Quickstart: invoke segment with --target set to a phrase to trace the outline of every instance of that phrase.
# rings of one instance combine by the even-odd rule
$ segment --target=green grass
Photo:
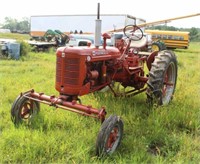
[[[121,145],[113,155],[99,160],[95,155],[95,143],[100,127],[100,123],[94,119],[78,115],[59,109],[55,109],[46,105],[41,105],[41,110],[34,123],[29,126],[21,126],[17,128],[14,126],[10,118],[10,109],[14,100],[20,93],[33,88],[38,92],[43,92],[48,95],[58,94],[54,87],[55,83],[55,67],[56,57],[54,53],[32,53],[18,61],[4,59],[0,59],[0,163],[192,163],[197,164],[200,160],[200,83],[200,43],[191,43],[189,49],[185,50],[175,50],[178,60],[178,77],[176,90],[173,101],[167,106],[154,109],[148,109],[145,93],[129,98],[116,98],[109,93],[96,93],[81,97],[83,104],[90,105],[97,108],[105,105],[108,115],[115,114],[122,116],[124,124],[124,135]]]
[[[24,40],[28,40],[32,37],[28,34],[24,34],[14,33],[0,33],[0,38],[4,38],[5,40],[5,38],[10,39],[16,39],[18,41]]]

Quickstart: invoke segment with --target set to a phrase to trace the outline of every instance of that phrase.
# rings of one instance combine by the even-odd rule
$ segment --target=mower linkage
[[[56,108],[60,108],[66,110],[77,113],[82,115],[91,117],[99,119],[102,123],[105,119],[106,112],[104,107],[103,107],[99,110],[94,108],[93,109],[91,105],[85,106],[87,105],[78,104],[77,101],[80,102],[80,99],[73,100],[70,102],[71,101],[66,101],[67,97],[62,95],[58,97],[53,96],[55,95],[50,96],[46,95],[43,93],[38,93],[34,91],[34,89],[31,90],[20,94],[21,96],[30,100],[38,102],[52,106]]]

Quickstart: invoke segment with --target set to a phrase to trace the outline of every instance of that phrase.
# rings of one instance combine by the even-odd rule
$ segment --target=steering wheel
[[[130,40],[138,41],[142,39],[144,35],[143,32],[140,27],[139,27],[135,25],[129,25],[125,26],[123,30],[124,34],[126,37],[132,39]]]

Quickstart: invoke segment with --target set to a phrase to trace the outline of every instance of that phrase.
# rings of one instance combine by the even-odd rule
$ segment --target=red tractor
[[[173,96],[175,89],[177,77],[177,60],[175,54],[171,51],[166,50],[158,52],[142,52],[138,50],[146,43],[143,39],[143,31],[135,25],[129,25],[124,28],[124,33],[127,38],[116,38],[117,43],[116,46],[107,46],[105,41],[111,37],[106,33],[103,34],[104,42],[101,46],[101,21],[98,14],[96,22],[95,39],[95,45],[93,46],[89,45],[84,47],[62,47],[58,48],[56,53],[57,57],[56,62],[56,80],[55,89],[59,92],[59,96],[49,96],[42,93],[38,93],[33,90],[21,93],[17,98],[13,104],[11,110],[12,121],[16,124],[33,121],[34,116],[40,111],[40,103],[42,103],[59,108],[80,114],[85,116],[89,116],[98,119],[102,124],[97,138],[96,147],[96,154],[99,156],[110,154],[114,152],[119,145],[121,141],[123,133],[123,123],[120,117],[115,115],[111,115],[106,119],[106,109],[103,107],[99,109],[94,108],[90,105],[82,105],[79,97],[96,91],[99,91],[108,86],[115,96],[128,96],[135,95],[142,92],[146,92],[147,98],[147,102],[150,104],[165,105],[169,103]],[[112,84],[118,83],[124,89],[129,88],[129,90],[119,93]],[[145,72],[145,65],[148,70],[148,73]]]

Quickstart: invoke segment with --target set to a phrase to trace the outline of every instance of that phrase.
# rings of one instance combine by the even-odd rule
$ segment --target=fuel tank
[[[86,63],[89,62],[94,62],[110,60],[119,58],[120,57],[120,53],[118,49],[114,47],[106,47],[106,49],[99,47],[100,48],[92,47],[61,47],[57,49],[56,56],[56,79],[55,87],[57,91],[61,94],[70,95],[77,95],[82,96],[80,95],[86,94],[90,92],[90,83],[86,82],[85,83],[87,76],[87,71],[88,71]]]

